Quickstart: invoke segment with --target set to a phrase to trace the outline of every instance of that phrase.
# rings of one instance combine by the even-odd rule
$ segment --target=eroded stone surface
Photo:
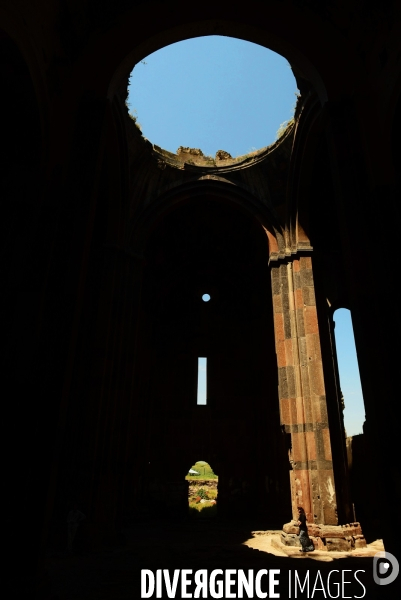
[[[196,148],[192,148],[180,146],[177,150],[177,155],[185,154],[189,154],[195,156],[204,156],[204,155],[201,149]]]
[[[231,154],[223,150],[218,150],[215,156],[216,160],[225,160],[230,159],[232,158]]]
[[[296,534],[292,533],[288,533],[282,532],[281,536],[281,540],[284,545],[289,546],[300,546],[299,536]]]

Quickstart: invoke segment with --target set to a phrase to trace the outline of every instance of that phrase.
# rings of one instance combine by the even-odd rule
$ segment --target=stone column
[[[280,420],[283,428],[290,437],[289,459],[291,464],[290,476],[293,512],[293,518],[297,515],[297,506],[302,505],[305,510],[308,522],[329,525],[337,525],[336,495],[332,460],[325,389],[316,306],[311,256],[295,256],[271,265],[275,339],[279,379]]]

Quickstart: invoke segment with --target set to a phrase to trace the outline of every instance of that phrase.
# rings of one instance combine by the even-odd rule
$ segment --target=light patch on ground
[[[242,543],[247,547],[278,556],[299,559],[309,558],[316,561],[327,562],[349,557],[359,558],[364,557],[368,558],[373,556],[378,552],[384,549],[382,540],[377,540],[366,547],[352,551],[342,552],[332,552],[316,550],[305,554],[299,553],[299,547],[286,546],[281,543],[281,531],[274,530],[268,531],[256,531],[252,532],[252,537]]]

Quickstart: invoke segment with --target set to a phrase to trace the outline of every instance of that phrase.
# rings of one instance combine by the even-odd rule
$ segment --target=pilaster
[[[300,505],[304,507],[309,523],[319,523],[327,525],[338,525],[336,497],[322,360],[311,256],[298,256],[279,263],[271,265],[275,339],[279,379],[279,395],[281,424],[286,433],[290,435],[289,459],[291,466],[290,475],[293,513],[294,519],[297,513],[296,508]]]

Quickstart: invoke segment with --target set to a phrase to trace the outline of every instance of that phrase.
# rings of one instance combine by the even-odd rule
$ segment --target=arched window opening
[[[335,311],[333,318],[335,323],[335,335],[337,358],[343,402],[344,422],[347,437],[351,437],[362,433],[365,419],[365,411],[357,358],[350,310],[341,308]]]
[[[260,45],[242,40],[225,36],[206,36],[189,39],[169,45],[151,54],[135,66],[130,76],[127,104],[131,116],[147,139],[167,151],[175,153],[195,151],[217,163],[225,159],[251,154],[275,142],[283,133],[293,118],[298,93],[297,84],[289,64],[284,57]]]
[[[188,482],[188,493],[189,515],[194,518],[206,518],[215,517],[217,513],[218,477],[214,472],[210,464],[205,461],[197,461],[189,470],[185,478]]]

